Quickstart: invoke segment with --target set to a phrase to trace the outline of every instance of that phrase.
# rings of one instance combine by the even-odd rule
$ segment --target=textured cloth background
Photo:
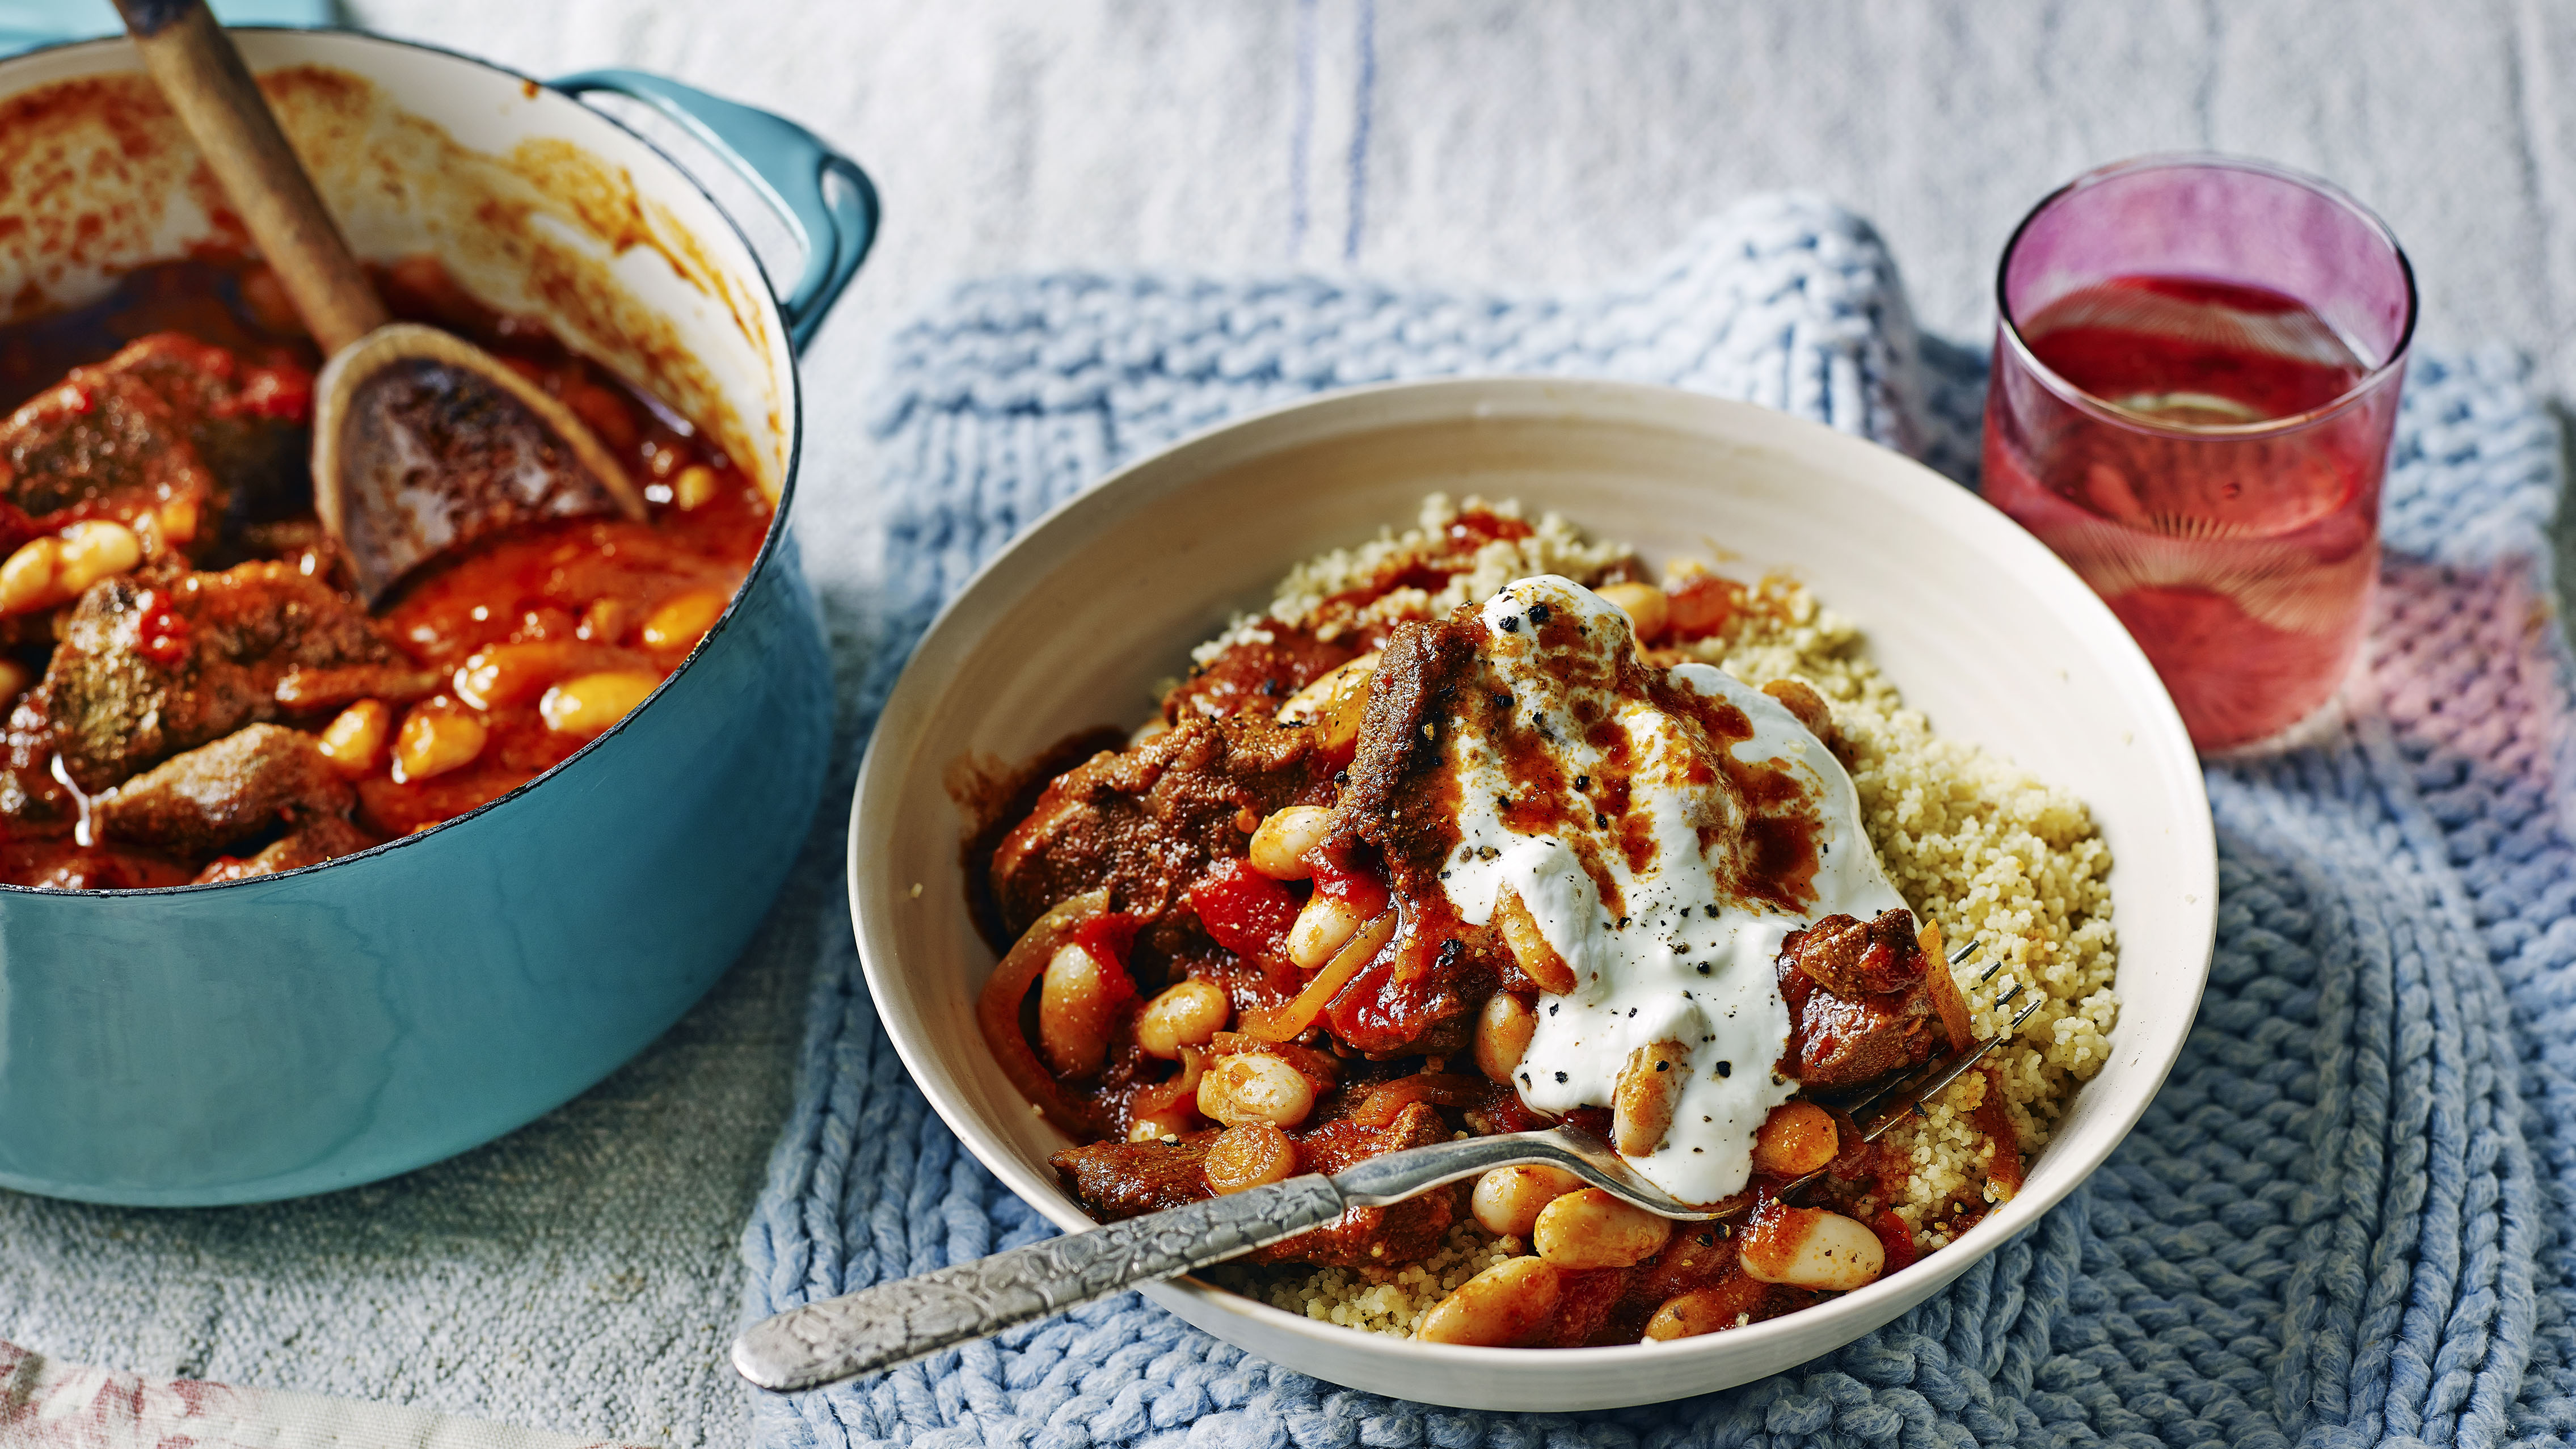
[[[2549,621],[2544,523],[2558,494],[2557,440],[2504,358],[2421,357],[2410,382],[2389,489],[2386,588],[2352,725],[2329,747],[2212,772],[2223,890],[2216,963],[2199,1023],[2169,1086],[2107,1169],[2045,1221],[1889,1328],[1793,1373],[1700,1400],[1596,1416],[1519,1416],[1430,1409],[1324,1385],[1240,1354],[1131,1295],[862,1383],[757,1405],[764,1442],[801,1445],[978,1444],[1254,1449],[1559,1444],[2556,1443],[2576,1429],[2565,1208],[2576,1122],[2566,1005],[2576,986],[2565,651]],[[1766,402],[1960,465],[1975,434],[1975,359],[1941,347],[1919,366],[1901,290],[1868,229],[1824,205],[1783,198],[1739,207],[1639,286],[1562,304],[1318,284],[1226,285],[1149,277],[1056,276],[978,285],[901,337],[883,428],[895,472],[885,646],[860,695],[873,709],[908,639],[983,556],[1104,469],[1227,415],[1317,389],[1448,371],[1529,370],[1652,378]],[[882,1039],[844,931],[828,931],[798,1106],[745,1244],[752,1315],[983,1254],[1051,1231],[959,1150]]]
[[[639,65],[784,112],[851,150],[879,181],[890,223],[862,284],[815,354],[821,377],[872,386],[889,337],[965,278],[1108,265],[1241,273],[1356,268],[1372,276],[1523,291],[1588,289],[1648,267],[1700,222],[1747,195],[1793,187],[1823,192],[1870,219],[1905,265],[1921,324],[1943,337],[1985,335],[1998,254],[2026,209],[2085,168],[2148,151],[2215,149],[2261,156],[2334,178],[2387,218],[2415,260],[2434,343],[2503,343],[2537,359],[2544,391],[2576,397],[2576,12],[2557,0],[2013,0],[1231,0],[832,0],[343,0],[354,23],[487,56],[543,76],[606,64]],[[857,417],[822,421],[824,442],[864,448]]]
[[[606,64],[640,65],[794,116],[866,163],[888,200],[888,233],[807,360],[806,475],[797,523],[853,698],[884,621],[883,505],[916,472],[870,425],[907,388],[889,339],[963,278],[1109,262],[1240,275],[1291,269],[1497,286],[1525,295],[1635,274],[1735,197],[1790,184],[1828,192],[1873,219],[1905,264],[1920,318],[1943,336],[1984,335],[1996,252],[2028,203],[2080,169],[2139,151],[2218,146],[2333,175],[2390,218],[2419,266],[2428,344],[2495,339],[2537,357],[2542,390],[2565,396],[2576,356],[2576,8],[2541,0],[2106,1],[2072,6],[1937,0],[1405,0],[1049,0],[724,0],[348,0],[350,21],[549,75]],[[828,801],[802,871],[763,937],[704,1004],[626,1070],[518,1135],[397,1182],[280,1208],[161,1214],[0,1198],[0,1335],[66,1362],[402,1403],[589,1435],[731,1448],[749,1436],[744,1403],[720,1357],[740,1307],[739,1242],[790,1095],[813,961],[838,934],[839,805]],[[2513,828],[2463,836],[2473,878],[2536,892],[2562,857],[2516,843],[2558,799],[2548,740],[2530,717],[2459,749],[2523,792]],[[2555,690],[2517,605],[2496,604],[2463,646],[2527,690]],[[2471,375],[2487,413],[2451,427],[2469,457],[2533,422],[2499,367]],[[2441,528],[2525,528],[2550,509],[2536,488],[2518,510],[2437,508]],[[2539,932],[2512,949],[2530,974],[2558,938]],[[2419,494],[2438,501],[2467,474],[2447,465]],[[2541,1012],[2539,976],[2522,975],[2515,1010]]]
[[[0,1342],[0,1441],[16,1449],[613,1449],[603,1443],[405,1407],[195,1381],[173,1380],[53,1362],[23,1347]]]

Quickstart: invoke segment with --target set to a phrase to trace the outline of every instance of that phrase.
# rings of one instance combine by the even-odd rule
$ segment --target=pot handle
[[[805,251],[804,273],[779,303],[793,349],[801,355],[823,318],[858,269],[878,232],[882,212],[876,190],[863,170],[802,127],[772,113],[719,98],[672,80],[631,69],[602,69],[556,78],[551,87],[575,96],[603,90],[644,102],[678,123],[751,184],[794,233]],[[834,191],[824,182],[836,174],[847,184]]]

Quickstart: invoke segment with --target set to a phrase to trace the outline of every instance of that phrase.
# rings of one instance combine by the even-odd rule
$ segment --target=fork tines
[[[1929,1119],[1923,1104],[1979,1062],[2000,1043],[2017,1034],[2038,1010],[2045,997],[2036,997],[2024,1004],[2005,1030],[1891,1082],[1849,1103],[1845,1109],[1866,1142],[1876,1142],[1890,1127],[1911,1113]],[[1793,1198],[1824,1175],[1823,1168],[1783,1185],[1779,1192],[1784,1201]],[[1974,957],[1977,947],[1971,940],[1947,955],[1954,970]],[[2011,1003],[2025,983],[2016,979],[1997,994],[1991,1005],[1999,1009]],[[1979,985],[1987,984],[1999,973],[2004,963],[1997,959],[1976,978]]]
[[[1875,1142],[1887,1129],[1910,1112],[1923,1113],[1923,1102],[1940,1092],[2002,1042],[2017,1033],[2043,1003],[2037,998],[2026,1003],[2004,1031],[1907,1075],[1848,1107],[1847,1112],[1861,1129],[1864,1141]],[[2003,1006],[2018,990],[2021,983],[2016,982],[1999,997],[1995,1005]],[[1871,1120],[1863,1122],[1864,1114],[1870,1114]]]

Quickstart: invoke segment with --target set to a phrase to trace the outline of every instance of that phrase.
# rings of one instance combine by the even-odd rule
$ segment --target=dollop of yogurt
[[[1746,1187],[1755,1131],[1797,1084],[1777,1071],[1792,1027],[1773,964],[1788,932],[1836,911],[1866,919],[1902,905],[1863,830],[1852,781],[1825,745],[1779,701],[1704,663],[1658,671],[1638,660],[1626,616],[1602,597],[1559,575],[1517,580],[1483,604],[1489,686],[1511,696],[1504,728],[1470,724],[1443,732],[1443,760],[1456,779],[1458,841],[1442,882],[1452,907],[1470,924],[1490,922],[1503,889],[1514,891],[1576,979],[1570,993],[1539,997],[1536,1034],[1515,1077],[1523,1102],[1541,1113],[1608,1105],[1632,1051],[1663,1041],[1683,1043],[1689,1063],[1669,1132],[1650,1154],[1629,1159],[1639,1173],[1685,1202],[1711,1203]],[[1555,768],[1531,768],[1533,736]],[[1563,799],[1533,802],[1554,781]],[[1780,839],[1796,842],[1784,870]]]

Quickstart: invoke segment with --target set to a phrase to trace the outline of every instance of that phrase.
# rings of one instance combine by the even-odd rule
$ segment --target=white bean
[[[1571,992],[1576,984],[1574,974],[1545,936],[1539,924],[1514,889],[1505,886],[1498,895],[1492,917],[1521,971],[1547,993],[1561,995]]]
[[[1594,592],[1629,616],[1637,642],[1649,643],[1664,631],[1669,621],[1669,603],[1662,589],[1649,584],[1630,582],[1602,584]]]
[[[1078,942],[1067,942],[1051,956],[1041,978],[1038,1017],[1039,1045],[1056,1074],[1085,1077],[1102,1067],[1115,1021],[1115,1005],[1133,993],[1121,968],[1096,956]]]
[[[391,707],[379,699],[360,699],[347,707],[317,736],[317,748],[341,773],[355,777],[371,774],[381,765],[391,727]]]
[[[672,484],[672,502],[683,511],[693,511],[713,500],[718,489],[719,479],[713,469],[701,464],[692,464],[680,470]]]
[[[1873,1283],[1885,1269],[1885,1247],[1869,1227],[1851,1218],[1825,1210],[1766,1204],[1739,1238],[1739,1257],[1746,1275],[1761,1281],[1817,1290],[1848,1291]]]
[[[1812,1103],[1794,1099],[1775,1108],[1757,1131],[1753,1151],[1754,1170],[1786,1178],[1799,1178],[1829,1164],[1838,1153],[1838,1129],[1830,1113]]]
[[[1660,1251],[1671,1236],[1672,1221],[1632,1205],[1599,1188],[1585,1188],[1556,1198],[1541,1211],[1532,1228],[1532,1241],[1540,1257],[1558,1268],[1585,1269],[1633,1266]]]
[[[1334,669],[1287,699],[1275,717],[1281,724],[1311,724],[1317,731],[1317,744],[1328,752],[1345,748],[1354,743],[1364,719],[1368,688],[1381,655],[1371,652]]]
[[[1687,1052],[1678,1041],[1662,1041],[1633,1051],[1614,1088],[1612,1141],[1617,1150],[1625,1157],[1647,1157],[1659,1148],[1671,1123],[1688,1067]]]
[[[55,582],[61,547],[56,538],[39,537],[21,546],[0,567],[0,614],[20,614],[47,607],[60,599]]]
[[[1139,1047],[1149,1055],[1168,1060],[1179,1058],[1182,1046],[1205,1046],[1225,1025],[1231,1012],[1231,1001],[1223,988],[1202,978],[1189,978],[1175,984],[1147,1003],[1136,1022],[1135,1033]]]
[[[138,536],[125,525],[109,520],[85,520],[62,528],[55,588],[66,597],[77,596],[98,580],[130,570],[141,560],[142,547]]]
[[[581,675],[548,688],[539,703],[540,714],[549,729],[559,733],[586,736],[600,734],[638,706],[660,685],[663,676],[642,670],[608,670]]]
[[[1471,1278],[1427,1313],[1416,1328],[1416,1338],[1427,1342],[1482,1346],[1512,1346],[1529,1339],[1549,1322],[1562,1292],[1561,1277],[1553,1267],[1536,1257],[1519,1257],[1497,1264]]]
[[[1126,1139],[1132,1143],[1159,1141],[1166,1137],[1175,1136],[1188,1129],[1189,1119],[1195,1115],[1185,1103],[1154,1114],[1139,1114],[1132,1118]]]
[[[730,592],[719,589],[699,589],[681,593],[665,601],[644,620],[638,637],[646,648],[669,653],[683,652],[693,647],[712,627],[730,601]]]
[[[1661,1305],[1644,1330],[1645,1341],[1665,1341],[1736,1328],[1749,1314],[1750,1296],[1732,1285],[1699,1289],[1679,1295]]]
[[[1249,845],[1249,860],[1255,869],[1277,880],[1297,880],[1311,878],[1312,866],[1302,858],[1324,839],[1331,826],[1333,811],[1323,806],[1295,805],[1278,810],[1263,820],[1253,833]]]
[[[626,601],[613,596],[603,596],[594,600],[585,608],[577,625],[576,636],[579,640],[606,645],[616,644],[624,637],[632,621],[632,609]]]
[[[1537,1019],[1529,1003],[1513,993],[1498,992],[1488,998],[1478,1017],[1473,1051],[1479,1068],[1490,1080],[1509,1085],[1535,1034]]]
[[[1291,961],[1303,971],[1318,971],[1371,919],[1345,899],[1318,892],[1306,902],[1290,929],[1287,950]]]
[[[1196,1099],[1200,1113],[1227,1126],[1256,1121],[1291,1128],[1303,1122],[1315,1106],[1316,1091],[1306,1077],[1280,1058],[1263,1053],[1249,1052],[1227,1055],[1211,1065],[1199,1082]]]
[[[1541,1212],[1554,1200],[1580,1188],[1582,1181],[1567,1171],[1542,1164],[1525,1164],[1492,1169],[1479,1176],[1471,1195],[1471,1210],[1477,1222],[1494,1235],[1528,1238]]]
[[[393,750],[392,779],[398,784],[431,778],[470,764],[480,753],[488,740],[488,728],[472,714],[449,709],[415,708],[407,714],[399,729]]]

